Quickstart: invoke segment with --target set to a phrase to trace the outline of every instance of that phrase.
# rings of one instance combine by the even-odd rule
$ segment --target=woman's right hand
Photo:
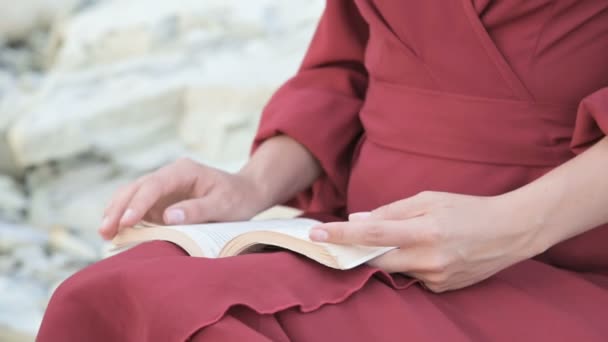
[[[112,239],[122,227],[132,226],[143,220],[167,224],[189,224],[216,221],[232,221],[249,219],[272,204],[264,197],[264,192],[254,180],[241,174],[232,174],[197,163],[189,159],[183,158],[142,177],[116,192],[105,212],[104,218],[99,232],[104,239]]]

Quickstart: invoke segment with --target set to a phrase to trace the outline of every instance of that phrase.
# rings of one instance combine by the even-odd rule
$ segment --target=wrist
[[[245,179],[252,185],[258,199],[266,208],[283,203],[311,185],[321,172],[319,164],[309,151],[302,145],[288,136],[280,135],[267,140],[258,148],[249,161],[237,174]]]
[[[515,191],[495,197],[497,205],[505,224],[505,228],[516,236],[516,242],[511,246],[514,250],[513,254],[517,254],[523,258],[531,258],[544,252],[553,245],[550,238],[547,233],[549,222],[549,212],[546,207],[524,192]]]
[[[251,199],[259,212],[278,204],[277,199],[277,184],[269,181],[266,172],[260,171],[250,165],[246,165],[245,167],[235,174],[235,176],[240,178],[246,185],[251,195]]]

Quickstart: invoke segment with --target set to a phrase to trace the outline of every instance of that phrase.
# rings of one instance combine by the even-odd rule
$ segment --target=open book
[[[292,219],[219,223],[173,226],[159,226],[143,223],[135,227],[123,229],[112,241],[117,248],[123,248],[142,242],[153,240],[162,240],[172,242],[179,246],[192,256],[214,258],[234,256],[242,254],[260,252],[275,248],[287,249],[305,256],[327,266],[338,269],[351,269],[395,248],[387,247],[348,246],[314,242],[308,238],[309,229],[321,222],[309,219],[297,218]]]

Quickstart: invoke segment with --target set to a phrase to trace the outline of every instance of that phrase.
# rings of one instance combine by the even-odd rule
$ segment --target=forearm
[[[255,182],[260,195],[260,205],[266,208],[278,204],[283,203],[311,185],[320,175],[321,169],[317,161],[304,146],[288,136],[282,135],[266,140],[255,152],[239,174]]]
[[[608,222],[608,138],[604,138],[590,149],[568,162],[558,167],[537,180],[517,190],[502,196],[516,209],[511,213],[523,219],[524,224],[529,225],[534,234],[533,245],[540,252],[560,242]]]

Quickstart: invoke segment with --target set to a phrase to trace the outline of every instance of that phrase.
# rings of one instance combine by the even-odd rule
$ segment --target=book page
[[[379,247],[371,246],[349,245],[342,245],[328,244],[326,248],[331,255],[336,259],[341,269],[350,269],[367,262],[398,247]]]
[[[216,223],[192,225],[174,226],[164,226],[167,228],[181,232],[189,237],[197,243],[207,256],[214,257],[218,256],[223,246],[238,235],[248,232],[255,231],[275,231],[301,239],[309,241],[308,235],[309,229],[320,223],[317,221],[309,219],[298,218],[296,219],[270,220],[258,221],[234,222]]]

